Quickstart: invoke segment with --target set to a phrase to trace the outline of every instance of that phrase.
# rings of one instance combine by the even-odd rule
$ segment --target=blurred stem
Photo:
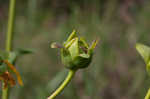
[[[74,70],[70,70],[66,78],[62,84],[57,88],[55,92],[53,92],[51,96],[48,97],[48,99],[54,99],[57,95],[61,93],[65,87],[66,87],[73,77],[76,71]]]
[[[8,20],[8,24],[6,38],[6,51],[10,52],[12,47],[12,34],[14,27],[15,12],[15,8],[16,0],[10,0],[9,7],[9,12],[8,16],[9,16]],[[8,99],[8,87],[6,88],[4,88],[4,84],[3,82],[2,95],[2,99]]]
[[[150,99],[150,87],[145,97],[145,99]]]
[[[15,19],[14,21],[15,17],[15,10],[16,0],[10,0],[9,11],[9,13],[8,26],[6,38],[6,51],[11,51],[12,43],[12,34],[14,27],[14,23]]]

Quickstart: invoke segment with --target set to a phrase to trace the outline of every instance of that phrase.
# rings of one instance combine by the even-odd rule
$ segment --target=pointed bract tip
[[[99,41],[99,39],[97,39],[93,41],[91,46],[90,49],[95,49],[95,48],[97,45]]]
[[[76,37],[77,37],[75,29],[74,29],[70,35],[69,36],[67,40],[67,42],[71,40]]]

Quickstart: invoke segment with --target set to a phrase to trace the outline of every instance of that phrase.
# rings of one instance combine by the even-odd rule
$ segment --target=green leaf
[[[26,54],[30,54],[35,52],[35,49],[24,48],[20,48],[18,49],[14,52],[18,55],[17,56],[25,55]]]
[[[6,64],[3,63],[2,60],[7,60],[11,63],[14,63],[16,59],[16,54],[13,52],[9,52],[1,50],[0,51],[0,61],[1,59],[0,68],[0,74],[2,74],[8,70],[9,70],[9,69]]]
[[[1,64],[3,65],[0,65],[0,75],[7,71],[8,69],[6,65],[5,64]]]
[[[4,74],[2,73],[6,72],[7,68],[8,69],[6,65],[7,64],[4,64],[2,60],[5,60],[9,58],[9,53],[6,51],[0,50],[0,74]]]
[[[8,59],[9,55],[9,52],[1,50],[0,51],[0,56],[3,60]]]
[[[137,43],[136,46],[137,51],[138,51],[144,60],[147,65],[150,60],[150,47],[147,46],[143,44]]]
[[[146,69],[149,75],[150,75],[150,61],[149,61],[146,66]]]
[[[15,61],[17,57],[17,54],[14,52],[9,52],[9,54],[8,61],[13,64]]]

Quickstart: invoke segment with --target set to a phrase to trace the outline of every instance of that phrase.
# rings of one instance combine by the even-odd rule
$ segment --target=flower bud
[[[75,70],[88,67],[88,66],[91,62],[93,54],[93,51],[96,46],[98,42],[98,40],[95,40],[90,47],[89,45],[88,45],[86,41],[82,38],[77,36],[76,32],[74,30],[68,38],[67,41],[66,40],[61,48],[61,58],[62,62],[65,66],[66,68],[70,69]],[[56,48],[60,48],[60,45],[55,43],[54,42],[51,46],[51,47]]]

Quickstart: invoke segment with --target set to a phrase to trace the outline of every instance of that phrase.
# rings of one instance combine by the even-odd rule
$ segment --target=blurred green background
[[[72,31],[74,29],[76,29],[78,33],[86,38],[89,43],[96,38],[100,38],[100,42],[97,47],[91,64],[88,68],[83,70],[79,70],[70,84],[65,89],[56,99],[143,99],[147,91],[150,86],[150,79],[146,73],[144,61],[142,59],[135,49],[135,43],[140,42],[145,44],[150,45],[150,0],[17,0],[16,11],[16,16],[14,36],[14,41],[13,39],[14,46],[14,50],[18,48],[35,48],[35,53],[21,57],[18,61],[16,65],[23,78],[24,84],[23,88],[17,85],[11,89],[10,99],[46,99],[63,80],[65,78],[67,71],[61,63],[59,50],[53,49],[50,48],[50,43],[54,41],[60,42],[60,43],[64,41]],[[0,0],[0,48],[4,50],[5,44],[5,37],[7,25],[8,11],[9,0]]]

